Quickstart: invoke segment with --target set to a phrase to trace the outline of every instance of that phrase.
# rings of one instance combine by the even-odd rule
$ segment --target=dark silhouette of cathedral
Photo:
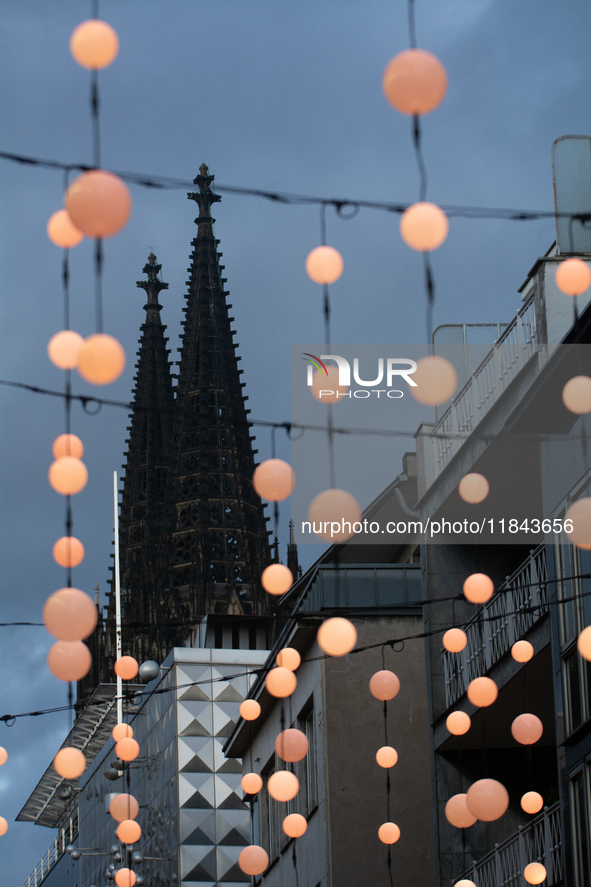
[[[120,566],[123,652],[142,662],[151,658],[161,663],[172,647],[190,643],[199,628],[207,646],[265,649],[270,645],[272,626],[269,598],[259,582],[263,569],[273,560],[263,506],[252,485],[255,453],[238,356],[221,265],[210,207],[222,198],[212,190],[213,177],[204,163],[194,181],[199,189],[187,196],[198,204],[197,235],[193,242],[177,376],[172,373],[158,295],[169,287],[161,278],[161,266],[152,252],[143,270],[147,279],[136,282],[147,293],[139,350],[120,510]],[[113,682],[116,653],[114,583],[112,579],[106,616],[88,642],[93,656],[92,671],[78,685],[79,707],[100,682]],[[297,571],[297,553],[291,537],[287,558]]]

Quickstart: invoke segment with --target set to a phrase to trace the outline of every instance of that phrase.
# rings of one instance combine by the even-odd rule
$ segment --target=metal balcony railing
[[[74,816],[70,818],[67,824],[60,829],[54,841],[28,878],[21,887],[39,887],[65,852],[65,848],[77,837],[79,825],[78,822],[78,811],[77,807]]]
[[[446,699],[446,707],[451,707],[465,693],[470,682],[475,678],[483,675],[510,650],[511,646],[548,611],[548,594],[546,584],[548,578],[546,549],[543,543],[529,555],[528,559],[498,590],[493,596],[464,627],[468,639],[465,649],[459,653],[453,653],[443,650],[443,657]]]
[[[431,430],[435,445],[435,476],[439,475],[458,451],[463,442],[463,438],[469,436],[536,351],[538,340],[535,321],[535,304],[533,294],[507,328],[455,399]]]
[[[559,803],[547,807],[527,825],[519,827],[518,831],[503,842],[495,845],[494,849],[472,865],[459,877],[471,880],[480,887],[529,887],[522,874],[527,864],[533,862],[539,862],[546,867],[547,879],[544,883],[548,887],[561,884],[563,879],[562,836]]]

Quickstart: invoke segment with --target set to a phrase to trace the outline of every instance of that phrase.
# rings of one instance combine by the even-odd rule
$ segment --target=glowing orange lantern
[[[295,728],[291,728],[282,731],[277,737],[275,741],[275,750],[278,756],[283,760],[287,762],[296,762],[302,760],[308,752],[309,746],[309,742],[305,734],[301,731]]]
[[[565,521],[572,521],[573,529],[565,532],[570,542],[578,547],[588,549],[591,545],[591,498],[587,497],[578,500],[570,506],[565,515]]]
[[[521,808],[527,813],[534,814],[540,811],[544,806],[543,797],[537,792],[531,791],[524,794],[521,799]]]
[[[59,640],[50,648],[47,658],[48,665],[52,673],[61,680],[69,682],[78,681],[89,672],[92,662],[91,654],[87,646],[80,640],[70,641],[63,641]]]
[[[317,536],[325,541],[336,542],[346,541],[362,529],[361,521],[361,510],[357,501],[350,493],[340,489],[328,489],[317,495],[310,504],[308,511],[308,519],[312,524],[312,530]],[[355,529],[357,525],[359,529]]]
[[[47,233],[51,241],[57,246],[63,248],[71,248],[77,246],[83,239],[83,233],[74,226],[66,210],[62,209],[54,213],[50,218],[47,224]]]
[[[512,646],[511,651],[512,658],[517,662],[524,663],[531,660],[534,654],[534,648],[530,642],[523,640],[519,640]]]
[[[8,754],[5,748],[4,747],[0,747],[0,766],[1,766],[6,763],[6,762],[8,758]]]
[[[477,887],[477,885],[472,881],[468,879],[461,879],[460,881],[456,882],[455,883],[454,887]]]
[[[266,688],[269,694],[277,698],[285,698],[291,695],[295,691],[297,684],[297,680],[295,675],[291,670],[284,667],[277,667],[271,669],[267,674],[265,682]]]
[[[498,819],[506,812],[509,804],[509,796],[507,791],[501,783],[492,779],[480,779],[469,788],[466,796],[468,808],[480,821],[489,822]]]
[[[398,693],[400,689],[400,681],[396,674],[388,670],[383,670],[374,674],[371,678],[369,684],[369,688],[372,695],[379,700],[384,701],[393,699]]]
[[[75,434],[62,434],[55,439],[52,446],[52,453],[55,459],[71,456],[79,459],[83,458],[84,448],[82,441]]]
[[[587,376],[581,375],[571,378],[565,385],[562,392],[562,400],[567,409],[573,413],[578,415],[582,415],[591,412],[591,378]]]
[[[124,680],[132,680],[138,673],[139,669],[139,665],[136,659],[131,656],[122,656],[114,663],[114,670],[117,676],[121,677]]]
[[[588,661],[591,661],[591,626],[588,626],[580,632],[577,642],[578,651],[583,658]]]
[[[357,632],[354,626],[350,621],[340,617],[332,617],[324,621],[319,628],[317,634],[317,640],[320,647],[327,654],[333,656],[343,656],[350,652],[354,647],[357,641]]]
[[[466,647],[467,641],[467,635],[463,630],[456,628],[452,628],[443,635],[443,647],[450,652],[460,652]]]
[[[297,838],[303,836],[307,829],[307,822],[305,817],[300,814],[295,813],[289,815],[283,820],[282,827],[286,835],[293,838]]]
[[[135,797],[127,793],[122,793],[116,795],[111,801],[109,807],[109,813],[116,821],[121,822],[128,820],[132,820],[136,818],[139,812],[139,804]]]
[[[467,474],[463,477],[458,486],[458,491],[461,498],[466,502],[470,504],[477,504],[483,501],[488,495],[490,487],[486,478],[480,474],[475,472]]]
[[[326,246],[319,246],[311,251],[307,257],[305,265],[308,276],[315,282],[319,284],[331,284],[337,281],[342,274],[344,267],[344,263],[342,257],[338,251],[332,247]]]
[[[60,369],[68,370],[76,368],[78,364],[79,353],[84,341],[83,337],[79,334],[71,330],[64,330],[55,334],[50,340],[47,347],[48,355],[52,363]]]
[[[249,721],[256,720],[259,716],[261,712],[260,704],[255,700],[251,699],[246,699],[241,704],[239,710],[240,716],[245,720]]]
[[[53,547],[53,556],[55,561],[61,566],[67,568],[75,567],[81,563],[84,558],[85,550],[81,542],[76,537],[62,537],[56,541]]]
[[[253,476],[253,485],[255,490],[261,498],[271,501],[282,501],[291,495],[295,484],[295,474],[289,464],[280,459],[268,459],[259,465],[256,469]]]
[[[139,824],[133,820],[123,820],[116,829],[116,834],[121,842],[128,845],[136,843],[141,838],[141,828]]]
[[[86,485],[88,478],[88,472],[83,462],[79,459],[72,456],[65,456],[54,461],[49,469],[48,475],[49,483],[55,491],[63,495],[74,495],[80,492]]]
[[[242,777],[241,786],[245,793],[253,795],[258,793],[261,789],[263,785],[263,781],[259,774],[253,773],[247,773]]]
[[[406,245],[417,251],[425,252],[434,250],[441,246],[447,237],[449,226],[446,214],[435,204],[427,202],[419,202],[407,208],[400,219],[400,234]]]
[[[458,828],[467,828],[474,824],[477,820],[477,818],[468,807],[465,793],[453,795],[448,801],[445,808],[445,815],[450,824]]]
[[[75,588],[62,588],[54,593],[47,599],[43,611],[43,621],[48,631],[59,640],[70,641],[80,640],[89,636],[96,626],[98,617],[97,608],[92,598],[82,591]]]
[[[335,366],[330,365],[326,367],[326,373],[317,371],[313,372],[312,384],[309,390],[317,401],[326,404],[331,404],[338,403],[342,398],[346,396],[349,389],[348,386],[339,384],[339,369]]]
[[[301,657],[298,651],[290,647],[286,647],[279,651],[276,658],[276,662],[278,666],[285,667],[293,671],[295,671],[299,666],[301,662]]]
[[[435,406],[442,404],[451,399],[457,387],[458,380],[456,371],[452,364],[444,358],[436,355],[429,355],[417,360],[417,369],[412,375],[412,379],[417,384],[409,389],[413,398],[424,405]]]
[[[396,765],[398,758],[398,754],[396,750],[389,746],[383,746],[376,752],[376,761],[379,766],[385,769],[388,769]]]
[[[449,732],[453,735],[463,735],[468,732],[471,726],[471,719],[469,715],[462,711],[454,711],[446,718],[446,726]]]
[[[556,283],[559,289],[564,293],[572,297],[580,295],[586,291],[591,284],[591,270],[586,262],[578,258],[570,258],[563,261],[557,266],[556,273]]]
[[[480,573],[476,573],[469,576],[465,581],[463,585],[463,593],[467,600],[477,604],[484,603],[490,599],[494,591],[494,585],[491,579],[487,575]]]
[[[543,725],[540,719],[536,716],[530,713],[524,713],[515,718],[511,727],[511,732],[514,739],[521,744],[526,745],[532,745],[540,739],[543,733]]]
[[[400,828],[395,823],[387,822],[382,824],[378,830],[378,837],[381,842],[387,844],[394,844],[400,839]]]
[[[93,170],[80,175],[69,187],[65,195],[66,208],[73,223],[88,237],[101,238],[113,236],[125,226],[131,214],[132,206],[131,194],[122,179],[110,172],[103,170]]]
[[[80,349],[77,369],[80,375],[91,384],[102,385],[110,384],[121,376],[125,367],[125,353],[121,345],[114,337],[104,334],[94,334],[87,338]]]
[[[0,836],[2,836],[7,833],[8,828],[8,824],[7,820],[3,817],[0,816]]]
[[[273,564],[265,568],[261,576],[261,583],[264,589],[270,594],[275,596],[279,596],[287,592],[293,583],[293,576],[289,568],[281,564]]]
[[[131,726],[125,723],[119,723],[112,729],[112,736],[116,743],[121,739],[133,737],[133,730]]]
[[[384,72],[382,83],[384,93],[389,103],[398,111],[409,116],[429,113],[439,106],[445,96],[447,89],[447,76],[445,68],[436,56],[422,49],[409,49],[398,54],[389,62]]]
[[[64,747],[55,756],[53,762],[54,767],[57,773],[64,778],[71,779],[75,779],[82,775],[86,768],[86,760],[83,752],[78,749],[70,747]]]
[[[108,23],[97,19],[92,19],[83,22],[76,27],[70,38],[70,52],[77,63],[84,68],[94,70],[105,68],[113,62],[119,52],[119,40],[116,32]]]
[[[547,872],[545,867],[539,863],[535,862],[527,865],[524,870],[523,874],[524,878],[528,883],[536,885],[541,883],[547,878]]]
[[[286,802],[293,799],[299,791],[299,782],[295,774],[289,771],[280,770],[275,772],[269,777],[267,785],[269,795],[277,801]]]
[[[246,874],[250,876],[262,874],[268,866],[269,862],[269,858],[267,853],[262,847],[255,845],[251,845],[244,848],[239,854],[238,863],[240,869]]]
[[[498,695],[498,690],[497,686],[493,680],[487,677],[479,677],[470,682],[467,689],[467,695],[469,700],[477,707],[487,707],[493,704]]]
[[[125,867],[118,870],[115,874],[115,882],[118,887],[134,887],[136,880],[136,874],[130,869]]]
[[[118,757],[119,758],[124,761],[133,761],[138,757],[140,750],[139,742],[132,738],[123,738],[116,743],[115,748],[115,752]]]

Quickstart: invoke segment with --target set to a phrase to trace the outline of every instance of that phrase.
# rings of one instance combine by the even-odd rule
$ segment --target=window
[[[308,753],[302,761],[298,762],[296,771],[300,784],[300,789],[298,795],[298,812],[307,817],[316,807],[318,802],[317,789],[317,778],[315,734],[315,714],[313,702],[313,697],[311,697],[298,717],[297,727],[306,734],[309,744]]]
[[[571,802],[571,825],[573,841],[573,858],[575,873],[575,887],[591,887],[591,792],[590,788],[591,768],[588,762],[571,780],[570,786]]]

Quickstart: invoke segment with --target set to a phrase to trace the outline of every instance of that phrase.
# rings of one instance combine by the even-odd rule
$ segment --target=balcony
[[[78,834],[78,809],[76,808],[73,816],[69,818],[68,822],[60,828],[54,842],[49,848],[28,878],[21,887],[39,887],[54,867],[65,852],[66,846],[73,843]]]
[[[467,635],[467,646],[459,653],[443,652],[446,704],[447,708],[453,706],[466,691],[469,684],[473,679],[483,675],[509,651],[513,644],[525,634],[548,610],[548,593],[546,585],[548,577],[546,548],[543,544],[532,552],[527,561],[500,587],[496,593],[463,628]]]
[[[563,876],[562,845],[562,837],[559,802],[546,808],[527,825],[522,827],[502,843],[496,844],[495,848],[467,869],[460,877],[471,880],[480,887],[528,887],[523,875],[524,867],[532,862],[539,862],[544,865],[547,871],[547,880],[543,883],[549,887],[562,884]]]

